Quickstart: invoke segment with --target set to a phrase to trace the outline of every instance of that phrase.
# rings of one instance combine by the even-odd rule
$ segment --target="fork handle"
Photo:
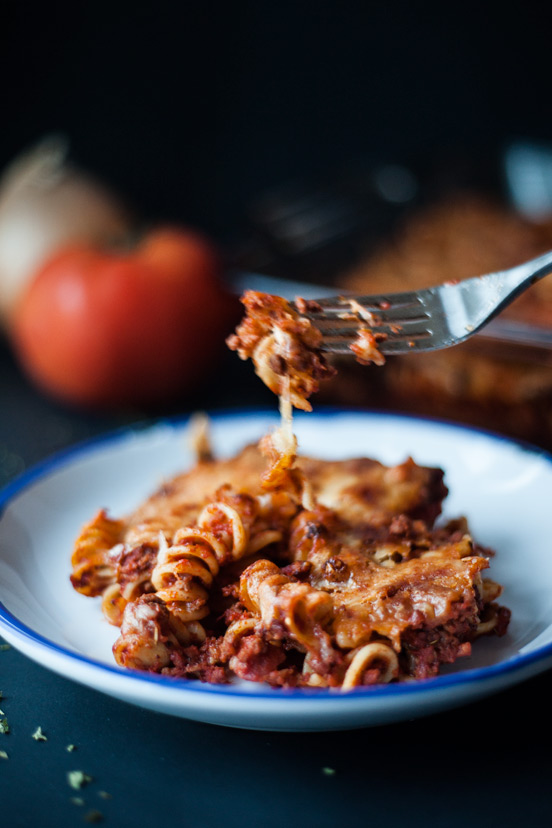
[[[460,282],[458,287],[462,297],[462,316],[471,323],[468,328],[473,332],[496,316],[529,286],[552,272],[552,251],[507,270],[470,278]],[[444,308],[451,315],[458,315],[459,307],[456,301],[448,305],[446,292],[442,296]]]
[[[498,272],[490,275],[491,278],[495,279],[505,292],[506,297],[513,297],[524,290],[531,285],[552,272],[552,251],[544,254],[538,257],[506,271]]]

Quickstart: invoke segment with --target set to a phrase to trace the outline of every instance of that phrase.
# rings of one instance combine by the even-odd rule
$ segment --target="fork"
[[[308,302],[301,315],[308,317],[322,334],[322,350],[338,354],[351,354],[350,346],[357,340],[359,329],[368,327],[376,337],[378,350],[387,355],[430,351],[447,348],[463,342],[481,329],[526,289],[552,271],[552,251],[508,270],[471,278],[455,283],[449,282],[431,288],[414,291],[364,296],[338,296],[321,298],[312,305]]]

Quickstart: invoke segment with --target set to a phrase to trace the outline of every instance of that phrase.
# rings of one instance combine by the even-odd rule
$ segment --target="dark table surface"
[[[445,713],[398,724],[339,732],[317,733],[276,733],[238,730],[190,722],[125,704],[52,673],[10,648],[0,650],[0,706],[9,720],[10,734],[0,734],[0,747],[10,758],[0,760],[0,826],[38,826],[42,828],[76,826],[96,821],[119,828],[144,825],[209,826],[346,826],[386,825],[485,826],[550,825],[552,759],[548,748],[547,708],[552,690],[552,673],[547,673],[483,701]],[[43,398],[22,376],[4,342],[0,344],[0,473],[3,483],[33,463],[66,446],[145,417],[143,411],[98,416],[66,409]],[[224,386],[194,396],[193,407],[201,398],[201,408],[240,407],[250,404],[275,405],[250,371],[230,355],[223,372]],[[79,769],[93,778],[80,792],[69,787],[66,773]],[[170,414],[187,413],[193,405],[183,399]],[[48,741],[31,738],[39,725]]]

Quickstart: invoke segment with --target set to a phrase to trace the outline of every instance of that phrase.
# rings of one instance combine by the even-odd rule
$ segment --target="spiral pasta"
[[[210,614],[209,592],[222,566],[259,551],[263,547],[282,540],[282,532],[266,523],[270,511],[266,497],[256,498],[235,493],[223,486],[218,493],[219,499],[204,506],[200,511],[195,525],[177,529],[170,544],[162,531],[157,538],[157,558],[150,576],[156,602],[166,611],[171,634],[180,644],[201,643],[205,638],[205,632],[200,622]],[[103,609],[109,620],[122,621],[121,635],[114,648],[116,659],[128,659],[130,650],[134,661],[157,662],[162,656],[158,628],[152,621],[153,608],[138,610],[131,604],[124,603],[132,598],[114,585],[104,593]],[[143,652],[138,652],[134,643],[136,635],[153,639]],[[275,496],[270,502],[285,513],[289,508],[288,498]],[[144,616],[148,616],[149,624],[143,623]],[[162,653],[167,656],[167,647]],[[154,611],[159,615],[158,607]]]
[[[73,584],[83,595],[100,595],[105,618],[121,629],[112,651],[120,666],[218,682],[239,678],[283,687],[340,688],[347,693],[366,685],[435,676],[441,665],[470,654],[472,642],[484,634],[504,635],[510,612],[496,603],[502,588],[481,575],[489,565],[489,553],[472,541],[465,520],[452,521],[436,529],[432,525],[446,491],[439,470],[423,469],[410,460],[391,469],[364,458],[330,462],[295,457],[295,444],[286,432],[283,442],[273,435],[256,453],[250,448],[233,460],[217,461],[204,451],[194,472],[167,481],[128,520],[112,520],[103,510],[81,531],[73,553]],[[263,448],[271,466],[263,479]]]
[[[333,603],[330,595],[323,591],[313,589],[310,585],[294,582],[272,562],[264,559],[251,564],[243,573],[240,580],[240,597],[244,605],[259,617],[264,628],[277,638],[283,626],[285,634],[306,651],[319,653],[322,637],[323,625],[331,620],[333,609]]]
[[[184,622],[201,620],[210,612],[207,605],[208,592],[219,569],[219,559],[223,559],[227,554],[227,549],[213,534],[198,528],[186,528],[178,531],[171,547],[163,539],[160,544],[157,563],[152,573],[151,579],[157,595],[167,606],[172,614]]]
[[[206,636],[201,625],[194,622],[182,623],[168,612],[164,604],[153,596],[144,596],[136,602],[130,603],[125,607],[121,629],[121,634],[113,646],[114,657],[119,665],[132,669],[159,671],[171,664],[171,655],[178,652],[181,648],[203,642]]]
[[[207,504],[198,515],[196,527],[178,529],[170,546],[161,537],[157,563],[150,578],[158,596],[182,622],[197,621],[210,613],[207,604],[208,592],[222,565],[239,559],[281,539],[281,532],[275,529],[267,529],[262,520],[258,522],[257,532],[252,532],[258,517],[263,517],[259,502],[252,497],[235,495],[225,489],[225,499]]]
[[[177,530],[182,527],[183,523],[182,515],[176,514],[164,514],[160,516],[149,516],[145,517],[127,530],[124,537],[125,545],[129,548],[133,548],[140,545],[148,545],[157,548],[162,536],[167,542],[171,542]]]
[[[108,622],[114,626],[121,626],[123,619],[123,613],[129,601],[122,594],[120,583],[114,583],[106,587],[102,595],[102,611]]]
[[[123,521],[110,519],[105,510],[100,510],[91,522],[85,526],[75,544],[71,560],[72,567],[71,582],[75,589],[85,595],[90,596],[100,595],[115,579],[115,569],[110,558],[110,553],[121,541],[124,525]]]
[[[367,644],[352,652],[352,657],[346,671],[342,684],[342,690],[348,690],[363,683],[363,679],[367,671],[372,667],[377,667],[376,679],[378,683],[388,683],[397,677],[399,672],[399,663],[397,655],[389,645],[379,641]]]
[[[121,626],[126,605],[136,600],[145,592],[151,591],[151,574],[158,552],[160,544],[171,542],[175,534],[182,525],[182,517],[177,513],[166,513],[158,516],[149,514],[143,515],[129,528],[121,534],[121,544],[110,552],[110,561],[115,570],[116,575],[110,584],[104,588],[102,595],[102,610],[109,623],[116,626]],[[137,565],[136,558],[148,559]]]
[[[150,566],[134,567],[131,575],[128,574],[125,558],[138,555],[144,547],[140,546],[130,550],[125,556],[124,551],[116,557],[123,560],[123,564],[117,563],[118,580],[106,588],[102,595],[102,610],[109,623],[115,626],[121,626],[123,618],[123,613],[127,604],[137,600],[143,593],[151,591]],[[150,556],[157,555],[157,549],[153,547],[145,547],[150,551]]]

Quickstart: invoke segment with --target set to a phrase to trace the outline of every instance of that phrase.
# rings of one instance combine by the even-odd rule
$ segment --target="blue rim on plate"
[[[402,683],[353,688],[345,694],[338,689],[280,688],[263,687],[263,692],[237,690],[230,685],[215,685],[119,668],[80,654],[53,642],[19,621],[0,601],[0,634],[5,631],[22,641],[36,642],[43,648],[66,658],[132,682],[152,683],[157,686],[181,690],[187,694],[230,696],[248,699],[292,698],[296,701],[303,699],[311,703],[316,700],[386,697],[402,695],[429,694],[444,688],[466,684],[481,683],[524,670],[552,656],[552,643],[541,646],[529,653],[512,656],[498,664],[466,669],[456,673]],[[21,473],[0,490],[0,523],[5,509],[15,497],[51,472],[69,465],[74,459],[123,440],[133,434],[141,434],[158,427],[183,428],[189,420],[189,415],[136,423],[89,439],[57,452]],[[325,406],[317,411],[315,417],[346,414],[435,424],[473,434],[480,434],[494,441],[509,444],[542,458],[552,467],[552,454],[525,441],[515,439],[490,430],[466,425],[435,417],[409,415],[398,412],[374,411],[354,407],[345,408]],[[235,418],[270,418],[277,422],[277,415],[272,409],[252,408],[221,410],[206,413],[213,422]],[[296,417],[301,420],[307,415],[299,413]]]

